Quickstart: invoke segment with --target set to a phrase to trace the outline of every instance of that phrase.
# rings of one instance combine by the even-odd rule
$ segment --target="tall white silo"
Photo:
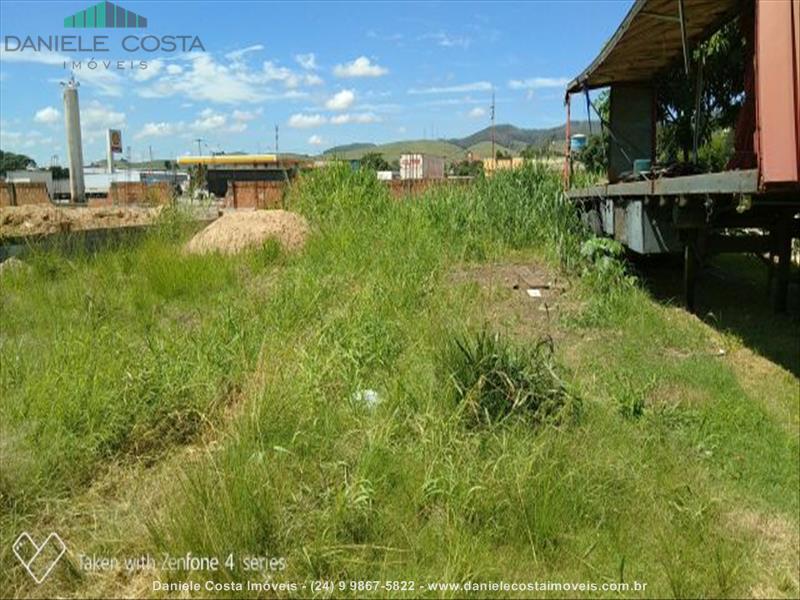
[[[64,85],[63,98],[69,167],[70,187],[71,202],[85,202],[85,193],[80,116],[77,88],[78,84],[72,77],[69,82]]]

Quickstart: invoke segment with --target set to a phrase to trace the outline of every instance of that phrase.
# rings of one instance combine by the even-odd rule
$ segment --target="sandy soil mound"
[[[240,211],[227,213],[193,237],[186,245],[186,250],[191,253],[202,253],[218,251],[228,254],[236,253],[248,247],[258,246],[271,237],[280,242],[284,249],[290,251],[301,248],[305,242],[309,229],[306,220],[298,214],[282,210],[255,210],[253,211]]]
[[[146,225],[154,221],[162,208],[120,207],[69,207],[65,208],[43,205],[27,205],[29,206],[6,207],[0,208],[0,237],[18,237],[32,235],[40,235],[61,232]]]

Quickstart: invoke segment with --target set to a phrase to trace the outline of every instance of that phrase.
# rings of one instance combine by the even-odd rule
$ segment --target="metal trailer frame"
[[[769,281],[776,311],[786,311],[790,270],[792,238],[800,238],[800,136],[800,0],[779,3],[758,0],[637,0],[622,24],[592,64],[568,86],[565,100],[568,116],[570,112],[570,94],[600,87],[612,88],[612,127],[622,134],[611,135],[612,155],[608,184],[570,190],[571,154],[567,144],[564,174],[568,196],[581,208],[582,219],[596,234],[613,237],[639,254],[684,253],[684,297],[687,308],[694,311],[698,267],[711,254],[751,252],[770,255]],[[753,144],[758,168],[618,183],[622,165],[631,167],[634,158],[655,158],[655,112],[647,114],[645,95],[636,96],[637,86],[643,94],[651,93],[653,78],[682,55],[688,71],[688,44],[704,40],[725,23],[746,10],[753,10],[754,24],[755,130]],[[624,109],[613,107],[615,90],[629,90],[628,96],[618,94]],[[637,53],[637,61],[629,59],[632,52]],[[650,40],[658,38],[661,43],[654,46]]]

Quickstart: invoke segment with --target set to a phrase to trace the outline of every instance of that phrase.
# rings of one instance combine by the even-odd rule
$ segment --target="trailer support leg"
[[[790,219],[781,219],[776,225],[773,233],[775,245],[775,254],[779,260],[776,268],[775,266],[775,285],[773,303],[775,311],[781,313],[786,312],[787,308],[791,255],[791,240]]]

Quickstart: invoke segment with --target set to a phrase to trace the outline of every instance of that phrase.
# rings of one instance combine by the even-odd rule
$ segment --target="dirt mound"
[[[63,207],[36,205],[0,208],[0,237],[17,237],[96,229],[146,225],[152,223],[162,208],[116,207]]]
[[[269,238],[275,239],[288,251],[299,249],[304,245],[309,229],[306,220],[298,214],[282,210],[256,210],[252,211],[240,211],[227,213],[194,236],[186,245],[186,250],[191,253],[203,253],[217,251],[227,254],[232,254],[247,248],[261,245]]]

